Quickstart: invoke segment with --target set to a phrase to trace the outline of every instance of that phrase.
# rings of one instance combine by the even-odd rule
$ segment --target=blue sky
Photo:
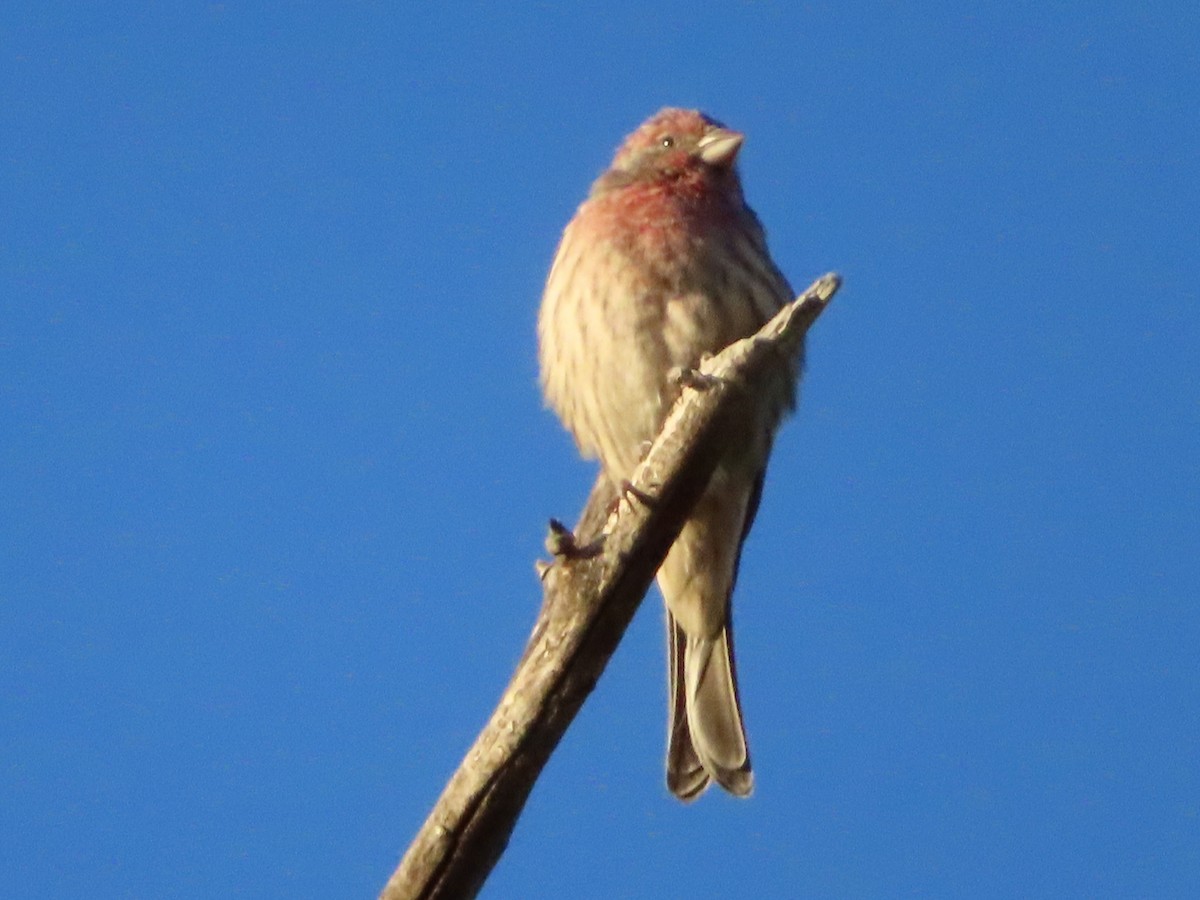
[[[653,593],[535,791],[484,896],[1182,896],[1200,893],[1200,379],[1199,375],[1200,17],[1194,4],[731,4],[445,5],[45,4],[6,4],[0,15],[0,472],[0,830],[0,894],[22,897],[189,897],[374,896],[487,716],[517,660],[541,600],[533,571],[548,517],[574,518],[594,477],[538,397],[533,322],[560,230],[623,136],[663,104],[699,106],[748,134],[741,171],[779,263],[797,288],[834,269],[847,284],[812,333],[801,410],[782,432],[736,598],[740,674],[758,786],[748,803],[711,793],[685,809],[663,787],[665,685],[660,601]]]

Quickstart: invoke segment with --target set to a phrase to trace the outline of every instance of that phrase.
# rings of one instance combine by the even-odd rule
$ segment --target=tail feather
[[[698,795],[712,779],[737,796],[747,796],[754,786],[739,700],[733,654],[730,604],[743,537],[758,497],[761,475],[745,480],[739,470],[718,469],[660,568],[657,577],[667,606],[671,708],[668,738],[668,784],[673,793],[686,800]]]
[[[668,613],[671,667],[670,672],[671,708],[668,739],[667,777],[669,789],[682,800],[688,801],[699,795],[712,779],[735,796],[748,796],[753,790],[753,777],[739,701],[728,624],[714,640],[689,638]]]
[[[668,750],[666,767],[668,788],[677,797],[685,802],[693,800],[707,788],[710,778],[693,746],[688,719],[684,669],[687,637],[673,617],[667,612],[669,682]]]

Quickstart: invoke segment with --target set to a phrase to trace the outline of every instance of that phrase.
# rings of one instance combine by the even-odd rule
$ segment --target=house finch
[[[735,162],[744,137],[697,111],[664,108],[629,136],[566,228],[548,277],[538,322],[541,381],[548,407],[554,408],[586,457],[599,457],[605,475],[618,487],[631,476],[646,445],[656,436],[675,394],[667,374],[675,367],[697,367],[702,357],[755,332],[794,295],[770,257],[761,224],[744,200]],[[738,695],[732,647],[731,598],[742,544],[756,511],[774,431],[793,401],[793,372],[765,395],[753,428],[736,437],[656,575],[666,603],[669,656],[668,788],[683,801],[695,798],[712,779],[737,796],[749,795],[754,784]]]

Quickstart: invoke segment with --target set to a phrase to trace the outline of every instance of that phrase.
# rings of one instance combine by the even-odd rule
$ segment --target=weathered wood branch
[[[581,517],[574,543],[582,547],[598,538],[603,541],[597,554],[560,557],[542,572],[545,599],[531,638],[498,707],[457,770],[382,893],[383,900],[474,897],[503,852],[525,802],[541,770],[592,689],[624,633],[662,561],[729,444],[753,414],[755,393],[764,382],[777,378],[798,350],[804,335],[838,289],[841,280],[832,273],[820,279],[751,338],[739,341],[700,365],[701,378],[689,381],[616,507],[618,489],[600,476]]]

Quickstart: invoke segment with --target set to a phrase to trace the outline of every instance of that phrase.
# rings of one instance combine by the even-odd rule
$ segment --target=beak
[[[733,165],[745,137],[743,133],[723,128],[713,128],[704,135],[698,142],[699,155],[704,162],[714,166],[727,168]]]

